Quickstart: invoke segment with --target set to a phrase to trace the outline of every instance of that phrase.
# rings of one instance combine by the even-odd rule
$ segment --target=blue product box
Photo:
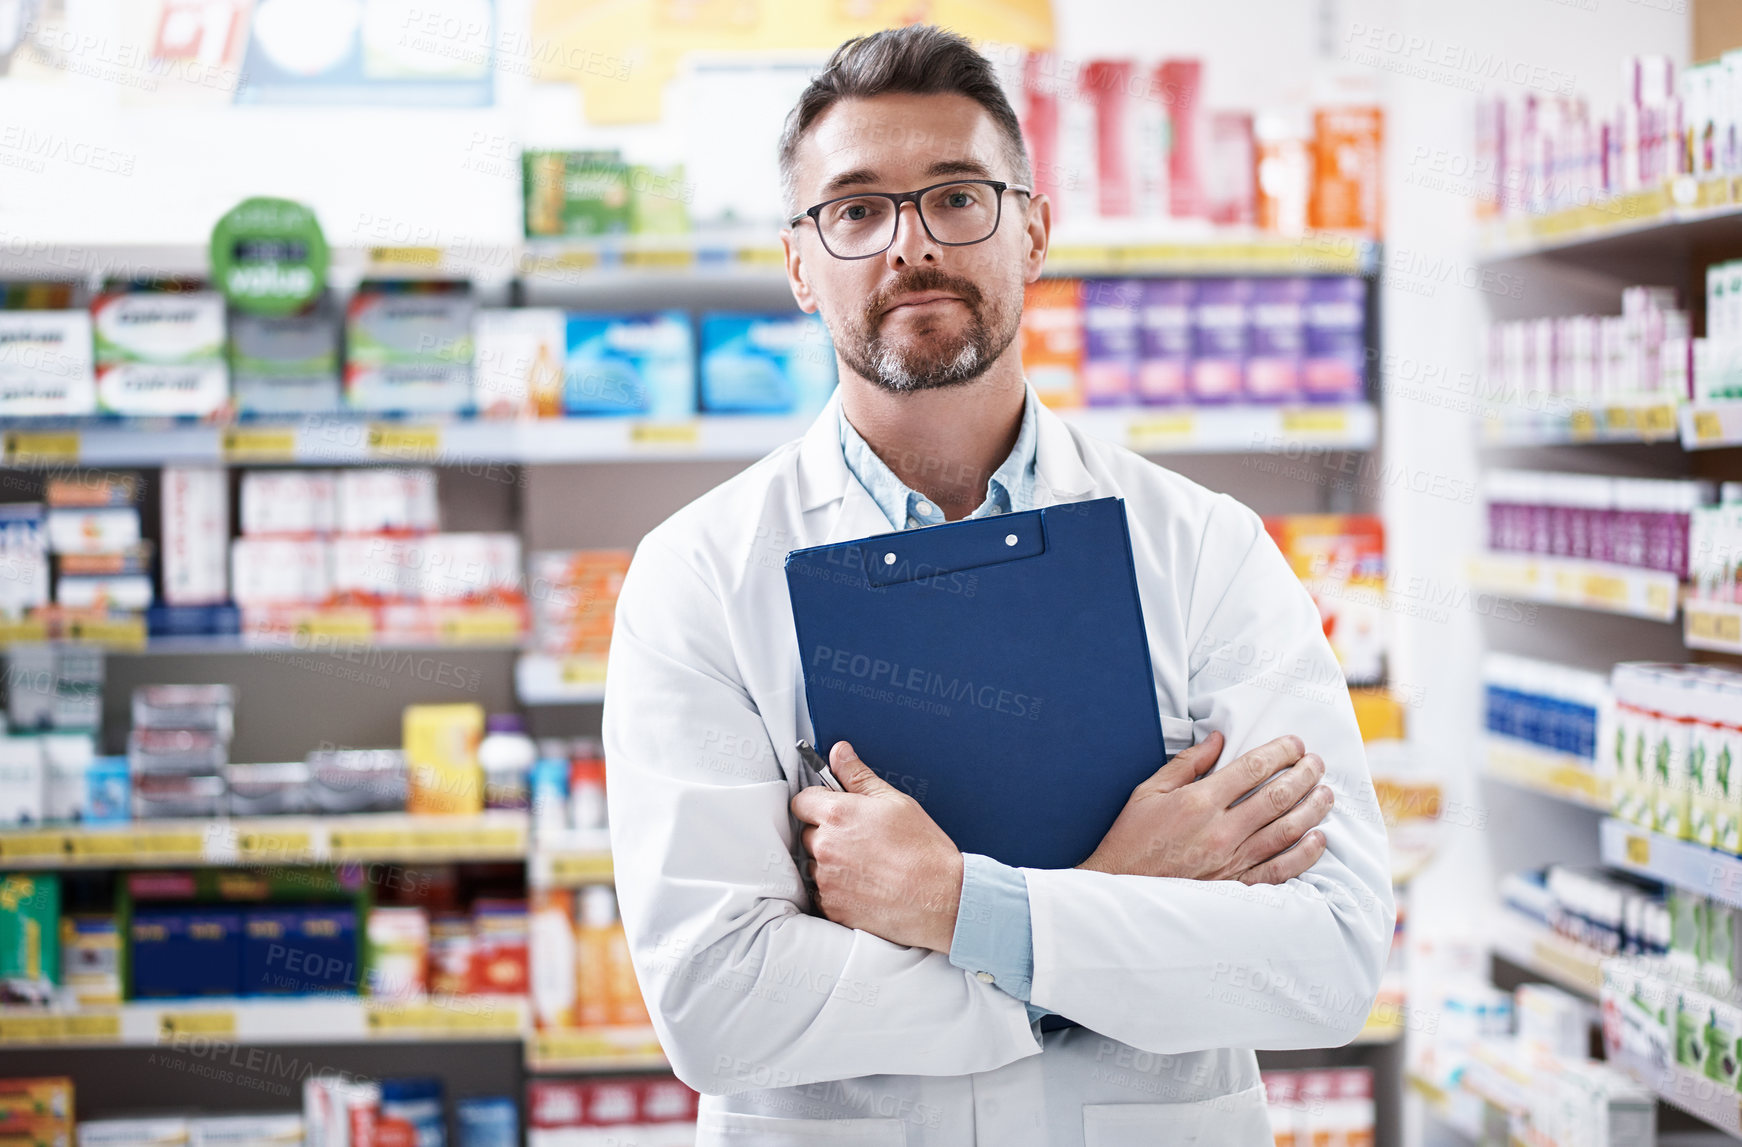
[[[356,909],[351,905],[252,908],[244,915],[242,949],[242,995],[267,995],[358,994],[360,978]]]
[[[131,819],[131,785],[127,756],[101,756],[93,759],[86,773],[86,793],[82,819],[87,823],[112,823],[125,822]]]
[[[518,1110],[513,1099],[505,1096],[483,1096],[458,1099],[456,1103],[456,1120],[459,1136],[459,1147],[519,1147]]]
[[[415,1147],[446,1147],[446,1131],[443,1085],[438,1078],[414,1078],[410,1079],[385,1079],[381,1081],[381,1114],[386,1117],[405,1121],[413,1127]]]
[[[197,908],[135,908],[130,926],[132,999],[238,996],[240,987],[242,921],[240,912]]]
[[[810,413],[822,408],[836,384],[836,358],[825,324],[815,314],[780,314],[711,313],[701,319],[700,405],[703,411],[717,413]]]
[[[661,418],[686,418],[697,412],[694,339],[688,315],[678,310],[651,314],[605,315],[574,313],[567,317],[563,401],[565,413],[583,415],[622,414]]]

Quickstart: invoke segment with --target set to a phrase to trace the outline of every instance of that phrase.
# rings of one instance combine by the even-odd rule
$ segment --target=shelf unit
[[[1682,586],[1674,574],[1615,564],[1529,554],[1489,552],[1470,559],[1469,576],[1472,588],[1512,599],[1619,614],[1667,622],[1675,619]]]
[[[1602,988],[1602,954],[1515,912],[1502,910],[1494,928],[1492,949],[1495,955],[1567,990],[1594,1000]]]
[[[1653,188],[1550,214],[1501,220],[1490,227],[1483,241],[1483,258],[1490,263],[1535,256],[1571,253],[1618,255],[1641,243],[1685,242],[1732,230],[1742,212],[1742,178],[1731,176],[1699,180],[1683,176]]]
[[[1670,402],[1654,401],[1597,405],[1570,405],[1541,410],[1502,407],[1485,413],[1482,423],[1483,444],[1498,447],[1632,443],[1681,442],[1683,406]]]
[[[1486,775],[1501,782],[1589,808],[1607,811],[1611,805],[1607,778],[1596,773],[1591,763],[1570,755],[1555,752],[1518,740],[1490,735],[1484,741],[1484,755]]]
[[[1605,818],[1600,824],[1600,848],[1602,862],[1609,866],[1637,873],[1742,908],[1742,858],[1695,843],[1678,839],[1613,818]]]

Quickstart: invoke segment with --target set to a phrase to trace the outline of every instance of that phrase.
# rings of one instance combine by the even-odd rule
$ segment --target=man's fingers
[[[790,799],[789,808],[795,818],[810,825],[820,825],[828,822],[842,796],[821,785],[812,785],[802,789]]]
[[[1220,756],[1224,741],[1221,733],[1215,730],[1203,741],[1178,752],[1150,778],[1152,790],[1162,793],[1170,792],[1203,776],[1214,767]]]
[[[1211,796],[1219,799],[1223,807],[1230,805],[1280,770],[1292,765],[1305,754],[1305,748],[1300,738],[1291,734],[1268,742],[1244,754],[1205,780]]]
[[[1323,855],[1326,845],[1324,831],[1315,829],[1307,834],[1296,846],[1265,862],[1249,869],[1236,878],[1248,885],[1261,884],[1281,884],[1304,873]]]
[[[1323,779],[1325,767],[1321,758],[1309,753],[1274,776],[1271,780],[1229,811],[1247,835],[1257,833],[1265,826],[1290,811]]]
[[[1334,796],[1327,786],[1320,785],[1314,788],[1283,814],[1252,833],[1236,851],[1236,864],[1243,869],[1273,857],[1292,847],[1327,818],[1333,806]],[[1265,789],[1280,787],[1284,778]]]

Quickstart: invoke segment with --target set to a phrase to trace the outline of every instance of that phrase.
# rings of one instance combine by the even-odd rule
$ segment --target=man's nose
[[[903,264],[912,265],[925,261],[935,261],[937,246],[927,232],[919,214],[918,205],[912,201],[899,204],[894,241],[885,253],[886,263],[893,270]]]

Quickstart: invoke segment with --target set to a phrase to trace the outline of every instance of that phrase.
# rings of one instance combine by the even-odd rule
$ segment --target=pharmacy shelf
[[[381,418],[310,416],[299,420],[204,424],[123,420],[71,420],[49,424],[10,420],[0,437],[0,465],[22,469],[80,466],[111,467],[192,464],[247,466],[341,466],[385,463],[467,467],[631,461],[754,460],[805,433],[815,414],[795,415],[711,415],[671,420],[611,416],[522,420]],[[1370,449],[1377,437],[1378,411],[1367,402],[1296,406],[1125,407],[1066,410],[1060,414],[1089,433],[1146,453],[1271,453],[1308,447]]]
[[[524,860],[528,850],[528,818],[524,812],[492,811],[475,816],[430,816],[403,813],[147,821],[0,831],[0,867],[12,870],[151,867],[163,865],[306,865],[349,861],[420,862]]]
[[[255,1045],[286,1044],[351,1044],[393,1041],[518,1041],[527,1038],[531,1028],[527,1000],[517,996],[455,996],[403,1002],[343,998],[175,1000],[126,1003],[114,1008],[52,1014],[20,1008],[0,1009],[0,1050],[61,1046],[209,1046],[214,1042]]]
[[[1486,773],[1490,777],[1504,783],[1590,808],[1606,811],[1611,807],[1608,779],[1595,772],[1592,762],[1567,754],[1559,753],[1515,739],[1490,735],[1485,738]]]
[[[1691,891],[1742,908],[1742,858],[1715,850],[1700,844],[1674,838],[1613,818],[1605,818],[1600,825],[1600,855],[1602,864],[1647,876],[1669,885]]]
[[[605,665],[602,658],[558,655],[530,652],[521,655],[516,661],[515,672],[516,695],[521,704],[538,706],[572,704],[597,704],[603,702]]]
[[[1685,406],[1680,411],[1679,423],[1681,440],[1685,449],[1692,450],[1712,449],[1742,446],[1742,401],[1696,402]]]
[[[1742,604],[1704,601],[1689,596],[1683,600],[1684,642],[1689,648],[1742,655]]]
[[[1732,236],[1742,208],[1742,177],[1721,177],[1703,180],[1681,177],[1653,188],[1558,212],[1496,221],[1482,241],[1483,260],[1493,262],[1559,252],[1621,250],[1647,243],[1660,247],[1671,241],[1691,242]]]
[[[1675,618],[1681,589],[1677,577],[1668,573],[1606,563],[1524,554],[1489,552],[1470,560],[1469,577],[1473,589],[1514,599],[1632,616],[1667,622]]]
[[[608,829],[577,830],[571,829],[555,835],[539,833],[528,857],[528,884],[535,888],[572,888],[592,884],[607,884],[613,881],[613,859]]]
[[[1661,401],[1641,401],[1593,405],[1559,405],[1554,409],[1499,408],[1485,414],[1482,424],[1483,443],[1492,447],[1507,447],[1620,443],[1681,442],[1681,404]]]
[[[540,1073],[559,1073],[669,1069],[669,1064],[650,1025],[541,1030],[532,1033],[526,1043],[526,1065],[529,1071]]]
[[[1294,237],[1249,233],[1218,234],[1214,232],[1178,237],[1131,238],[1132,226],[1119,225],[1120,237],[1110,242],[1095,242],[1068,233],[1057,235],[1048,252],[1046,270],[1049,275],[1208,275],[1213,274],[1368,275],[1376,272],[1381,248],[1375,240],[1355,234],[1317,233]]]
[[[1297,406],[1237,405],[1186,407],[1130,407],[1080,408],[1060,411],[1062,417],[1091,436],[1111,441],[1143,454],[1198,453],[1288,453],[1306,449],[1369,450],[1377,441],[1378,419],[1376,407],[1366,403]]]
[[[1602,953],[1574,941],[1518,913],[1501,909],[1493,935],[1492,949],[1494,954],[1565,989],[1595,1000],[1602,988]]]
[[[1734,1088],[1721,1082],[1708,1079],[1678,1064],[1651,1063],[1624,1049],[1610,1048],[1608,1062],[1665,1101],[1733,1137],[1742,1138],[1742,1098]]]

